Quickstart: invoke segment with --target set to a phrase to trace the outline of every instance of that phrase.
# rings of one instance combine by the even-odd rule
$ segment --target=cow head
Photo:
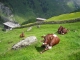
[[[42,42],[43,42],[41,47],[44,47],[45,48],[47,44],[48,41],[46,36],[40,36],[43,38]]]
[[[58,33],[61,34],[62,33],[63,27],[61,25],[58,29]]]
[[[64,28],[63,29],[61,35],[62,33],[62,35],[67,33],[68,31],[68,29]]]
[[[44,37],[43,43],[41,47],[47,48],[51,49],[51,47],[49,46],[52,40],[56,35],[50,34],[45,35],[47,36],[42,36],[43,39]]]

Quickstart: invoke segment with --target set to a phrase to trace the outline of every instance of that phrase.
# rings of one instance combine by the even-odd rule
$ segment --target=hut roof
[[[4,22],[6,23],[2,23],[5,25],[12,28],[19,27],[21,25],[17,24],[16,24],[12,22]]]
[[[43,18],[36,18],[37,20],[41,20],[42,21],[47,20]]]

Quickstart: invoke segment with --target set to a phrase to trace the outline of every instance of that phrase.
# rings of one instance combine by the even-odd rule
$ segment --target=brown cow
[[[21,38],[25,37],[23,31],[20,35],[20,39]]]
[[[58,44],[60,40],[57,35],[53,34],[48,34],[45,36],[43,36],[44,40],[43,39],[43,43],[41,47],[44,47],[44,51],[43,49],[40,53],[42,53],[47,50],[51,49],[54,45]]]
[[[66,34],[68,31],[69,30],[61,26],[59,27],[57,32],[60,34]]]
[[[64,28],[63,29],[61,34],[66,34],[68,31],[68,29]]]
[[[58,29],[58,33],[61,34],[62,33],[63,27],[61,25]]]

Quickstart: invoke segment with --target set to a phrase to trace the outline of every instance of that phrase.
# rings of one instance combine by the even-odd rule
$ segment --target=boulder
[[[23,40],[22,40],[16,44],[12,46],[12,49],[16,49],[15,50],[20,48],[23,47],[28,46],[37,41],[37,38],[35,36],[31,36],[29,37],[28,37]]]
[[[30,27],[26,30],[29,31],[33,28],[31,27]]]

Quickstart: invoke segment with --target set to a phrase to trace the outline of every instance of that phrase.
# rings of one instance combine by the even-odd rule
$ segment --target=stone
[[[15,50],[20,48],[23,47],[28,46],[37,41],[37,38],[35,36],[31,36],[29,37],[28,37],[23,40],[22,40],[16,44],[12,46],[12,49],[16,49]]]

